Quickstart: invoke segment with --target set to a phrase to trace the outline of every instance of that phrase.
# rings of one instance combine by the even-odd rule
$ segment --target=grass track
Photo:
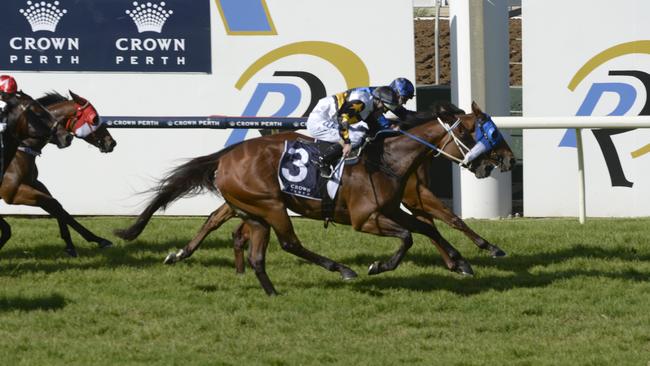
[[[447,271],[431,245],[420,235],[398,271],[370,277],[364,271],[373,260],[387,257],[397,248],[397,241],[358,233],[341,225],[324,231],[320,222],[295,219],[297,231],[306,247],[349,265],[361,275],[356,281],[342,282],[336,274],[306,263],[282,251],[273,237],[266,268],[281,296],[268,298],[249,269],[245,276],[235,276],[229,239],[235,220],[211,235],[191,259],[170,267],[160,263],[167,253],[184,245],[203,222],[203,218],[155,218],[139,239],[129,244],[113,238],[111,230],[128,225],[132,218],[81,218],[82,224],[115,241],[115,247],[100,251],[74,235],[80,258],[66,258],[54,220],[9,218],[14,237],[0,252],[0,363],[4,365],[123,365],[146,364],[211,365],[394,365],[647,365],[650,359],[650,219],[591,219],[583,226],[570,219],[521,219],[497,221],[469,220],[471,227],[510,254],[501,260],[489,258],[458,233],[440,225],[441,232],[467,257],[477,276],[465,279]]]

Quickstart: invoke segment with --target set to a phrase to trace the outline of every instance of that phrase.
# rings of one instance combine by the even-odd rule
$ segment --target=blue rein
[[[400,133],[434,150],[439,151],[438,147],[433,144],[432,144],[418,136],[407,132],[400,129],[401,130],[386,129],[385,129],[378,131],[375,135],[375,137],[383,133]]]

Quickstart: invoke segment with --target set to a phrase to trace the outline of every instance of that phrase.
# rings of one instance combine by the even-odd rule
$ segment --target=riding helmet
[[[375,88],[372,92],[372,96],[383,103],[385,107],[392,111],[398,107],[398,97],[394,91],[390,87],[383,86]]]
[[[17,84],[15,80],[12,76],[6,75],[0,75],[0,91],[11,94],[15,93],[17,90]]]
[[[415,90],[414,86],[408,79],[399,77],[392,81],[389,86],[404,102],[414,97]]]

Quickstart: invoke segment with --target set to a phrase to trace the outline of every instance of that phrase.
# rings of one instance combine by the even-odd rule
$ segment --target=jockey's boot
[[[342,154],[342,146],[338,143],[333,143],[326,147],[321,154],[318,159],[318,163],[320,170],[320,175],[326,178],[330,178],[331,174],[331,167],[332,163],[339,159]]]

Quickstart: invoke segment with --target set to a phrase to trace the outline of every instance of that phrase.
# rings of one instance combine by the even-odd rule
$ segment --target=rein
[[[447,133],[447,141],[440,148],[416,135],[410,133],[402,130],[385,129],[378,132],[372,139],[383,133],[393,133],[397,132],[414,140],[435,151],[434,158],[443,155],[449,159],[462,165],[462,159],[457,158],[443,150],[452,140],[457,146],[464,157],[470,149],[459,139],[453,131],[455,129],[462,123],[459,117],[451,126],[443,122],[438,117],[438,121],[443,127]]]
[[[43,126],[50,129],[50,136],[55,134],[55,132],[60,122],[59,120],[54,118],[51,114],[46,108],[42,107],[43,110],[49,115],[52,120],[55,120],[54,124],[51,127],[41,120],[41,118],[36,118],[37,121]],[[32,105],[38,104],[36,100],[32,99],[32,100],[28,102],[26,106],[22,103],[17,106],[22,109],[21,114],[21,115],[25,113],[27,110],[31,110]],[[32,111],[36,116],[36,117],[40,117],[36,114],[37,113]]]

